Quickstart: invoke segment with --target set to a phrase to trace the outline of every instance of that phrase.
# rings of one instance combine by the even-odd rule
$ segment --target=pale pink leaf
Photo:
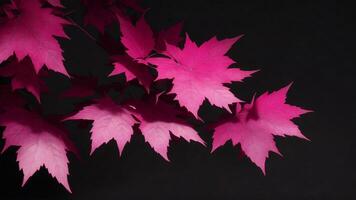
[[[65,151],[70,150],[69,146],[64,138],[64,134],[61,129],[50,124],[37,115],[18,108],[13,108],[0,115],[0,125],[6,127],[3,133],[3,137],[5,140],[5,146],[3,151],[7,149],[11,146],[19,146],[19,150],[17,152],[17,159],[20,169],[24,172],[23,186],[31,176],[43,166],[47,169],[50,174],[70,192],[70,189],[67,178],[68,174],[68,159]]]
[[[97,148],[113,139],[117,143],[119,150],[121,154],[125,146],[130,140],[133,133],[133,129],[132,127],[135,123],[134,119],[131,115],[125,108],[118,105],[108,98],[100,99],[96,104],[88,106],[71,117],[67,118],[67,120],[93,120],[91,140],[92,140],[91,153],[93,153]]]
[[[170,134],[173,134],[174,136],[183,138],[188,141],[195,141],[204,144],[204,142],[193,128],[190,126],[183,120],[177,117],[178,112],[173,106],[161,101],[156,102],[151,101],[147,102],[136,102],[132,104],[135,109],[131,111],[140,122],[140,126],[139,127],[145,139],[155,151],[161,155],[164,159],[169,160],[167,153],[169,142],[171,138]]]

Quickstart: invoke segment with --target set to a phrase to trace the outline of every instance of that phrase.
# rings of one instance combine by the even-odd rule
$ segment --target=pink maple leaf
[[[167,43],[167,54],[172,58],[156,57],[147,58],[147,62],[148,62],[157,66],[158,74],[158,79],[173,79],[173,87],[171,92],[176,94],[178,101],[197,117],[199,108],[200,106],[206,98],[214,105],[228,109],[228,105],[241,100],[236,97],[222,84],[234,81],[241,81],[253,73],[255,71],[243,71],[237,68],[227,68],[235,62],[225,55],[231,47],[240,37],[226,39],[219,41],[214,37],[200,46],[197,46],[187,35],[184,48],[182,49]]]
[[[35,114],[19,108],[13,108],[0,115],[0,125],[6,127],[3,133],[3,137],[5,140],[5,146],[3,152],[11,146],[19,146],[17,153],[17,159],[20,169],[24,172],[23,186],[31,176],[43,166],[47,169],[50,174],[70,192],[70,189],[67,178],[68,174],[68,159],[66,155],[66,150],[71,150],[64,136],[65,136],[61,129],[51,124],[44,120],[39,116]]]
[[[134,26],[130,20],[126,17],[120,15],[116,15],[120,23],[120,27],[122,35],[121,40],[123,44],[127,49],[126,51],[128,55],[137,60],[144,63],[144,59],[148,57],[151,51],[155,50],[159,52],[163,52],[166,48],[165,42],[173,45],[177,45],[182,39],[180,35],[183,24],[182,22],[176,24],[155,34],[153,32],[150,27],[145,20],[143,15]]]
[[[61,47],[54,37],[54,36],[67,38],[62,26],[69,23],[65,20],[50,13],[53,11],[48,8],[41,8],[41,3],[37,0],[29,0],[23,1],[15,0],[19,12],[18,16],[7,20],[5,23],[0,26],[0,62],[2,62],[14,54],[15,54],[20,61],[27,56],[30,57],[37,73],[38,73],[44,64],[50,69],[68,75],[63,64],[63,59]]]
[[[12,77],[11,83],[12,87],[13,90],[26,88],[24,89],[26,89],[34,95],[39,102],[40,100],[40,80],[37,75],[36,73],[29,57],[25,57],[22,61],[18,62],[17,60],[13,60],[13,61],[2,68],[0,68],[0,75],[3,76],[8,76]]]
[[[155,43],[152,30],[146,22],[143,15],[134,26],[129,19],[123,16],[117,15],[120,24],[120,28],[122,36],[121,37],[121,41],[126,48],[127,48],[126,53],[132,58],[137,60],[141,60],[145,59],[154,48]]]
[[[142,85],[147,89],[148,89],[153,81],[153,78],[149,71],[149,67],[143,64],[135,62],[129,56],[125,55],[121,55],[119,56],[115,56],[113,57],[114,63],[114,69],[111,73],[110,75],[115,75],[123,73],[125,73],[125,74],[127,81],[130,81],[137,78]]]
[[[308,111],[295,106],[289,105],[285,103],[286,95],[290,85],[270,94],[265,93],[250,104],[244,105],[242,109],[238,111],[236,117],[216,127],[213,137],[212,151],[225,144],[228,140],[232,140],[233,145],[241,144],[241,147],[245,154],[265,173],[265,161],[268,156],[270,151],[280,154],[275,144],[273,135],[282,136],[294,136],[305,139],[298,127],[290,120],[304,114],[310,111]]]
[[[113,139],[115,140],[117,144],[119,149],[119,153],[121,153],[126,145],[130,140],[133,133],[133,129],[132,127],[136,121],[127,110],[123,107],[116,104],[108,98],[100,99],[96,104],[88,106],[71,117],[67,118],[67,120],[93,120],[93,125],[91,131],[92,133],[91,138],[92,142],[91,149],[92,154],[97,148]]]
[[[176,117],[179,113],[173,106],[166,103],[158,99],[158,102],[152,101],[142,102],[142,101],[133,103],[132,105],[135,109],[131,111],[140,122],[140,126],[139,127],[145,139],[155,151],[161,155],[164,159],[169,160],[167,154],[169,143],[171,138],[170,134],[173,134],[174,136],[183,138],[188,141],[195,141],[204,144],[204,142],[193,128],[190,126],[183,120]]]

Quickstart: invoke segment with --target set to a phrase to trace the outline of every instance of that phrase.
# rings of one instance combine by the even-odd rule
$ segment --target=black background
[[[232,89],[241,99],[249,101],[255,92],[259,94],[267,90],[276,90],[292,81],[294,83],[289,93],[288,102],[315,111],[295,121],[311,142],[293,138],[277,138],[276,142],[284,158],[271,153],[266,165],[266,176],[246,158],[239,158],[239,149],[228,143],[210,156],[209,150],[196,143],[188,143],[181,139],[174,139],[169,149],[169,156],[172,162],[168,163],[158,156],[144,141],[141,135],[136,134],[129,145],[125,147],[122,157],[118,157],[116,145],[112,142],[101,147],[90,158],[88,155],[90,143],[89,127],[81,129],[68,125],[74,140],[79,147],[82,156],[81,160],[70,154],[70,172],[69,181],[74,194],[70,194],[42,169],[31,178],[25,186],[21,188],[22,175],[16,162],[16,148],[11,148],[0,157],[0,199],[125,199],[294,199],[356,199],[355,128],[356,123],[354,90],[355,60],[354,42],[355,10],[353,6],[332,1],[274,1],[198,0],[160,1],[148,0],[143,2],[149,8],[146,18],[155,29],[166,27],[181,20],[185,22],[184,30],[188,32],[192,39],[200,43],[215,35],[221,38],[245,34],[244,38],[228,53],[245,69],[262,69],[253,78],[247,79],[244,84],[235,84]],[[96,73],[110,69],[108,57],[102,49],[75,27],[65,29],[72,39],[69,41],[61,40],[67,67],[70,72]],[[56,102],[47,99],[44,106],[50,112],[61,112],[64,108],[65,102]],[[211,142],[211,132],[200,132],[202,137]],[[74,9],[80,5],[76,2],[67,3],[68,10]]]

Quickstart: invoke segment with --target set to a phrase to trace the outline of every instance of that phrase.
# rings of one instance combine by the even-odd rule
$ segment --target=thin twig
[[[65,17],[75,12],[75,10],[71,10],[71,11],[66,12],[68,13],[63,13],[64,18]]]
[[[72,19],[70,17],[66,17],[72,24],[78,28],[91,39],[97,43],[98,43],[95,37],[91,35],[91,34],[78,24]]]

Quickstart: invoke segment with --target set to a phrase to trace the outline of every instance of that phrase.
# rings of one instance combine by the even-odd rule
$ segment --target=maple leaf
[[[127,110],[123,107],[116,104],[108,98],[103,98],[93,105],[88,106],[71,117],[67,118],[67,120],[93,120],[93,125],[91,131],[92,133],[91,138],[92,142],[91,149],[91,154],[99,147],[113,139],[117,142],[120,154],[128,141],[129,142],[133,132],[132,126],[135,124],[135,120]]]
[[[156,152],[161,155],[164,159],[168,161],[168,157],[167,153],[169,144],[171,138],[170,134],[173,134],[174,136],[183,138],[188,141],[195,141],[200,143],[204,145],[204,142],[193,128],[188,125],[185,121],[176,117],[179,113],[173,106],[166,103],[164,101],[158,100],[158,102],[154,101],[139,102],[135,102],[131,104],[134,108],[131,111],[134,115],[140,122],[140,126],[139,127],[145,139]]]
[[[115,21],[116,20],[115,15],[116,6],[115,5],[114,0],[82,0],[83,3],[86,7],[86,13],[84,17],[84,22],[86,25],[90,24],[97,28],[99,32],[104,33],[105,29],[105,27],[109,25]]]
[[[120,23],[120,28],[122,33],[121,40],[122,44],[128,49],[126,51],[127,55],[113,56],[114,64],[114,71],[110,74],[115,76],[116,74],[125,73],[127,80],[129,81],[137,78],[142,85],[147,89],[148,89],[153,81],[153,78],[149,71],[149,69],[145,60],[149,55],[149,53],[157,48],[156,50],[160,51],[164,51],[165,47],[164,41],[169,42],[173,44],[177,44],[180,40],[179,34],[183,23],[179,23],[173,26],[166,30],[161,31],[156,37],[155,39],[152,31],[149,26],[146,22],[143,15],[134,26],[127,17],[117,15],[118,19]]]
[[[293,123],[291,119],[296,118],[303,114],[307,113],[308,111],[295,106],[285,104],[286,95],[290,85],[270,94],[265,93],[250,104],[245,104],[240,111],[237,111],[237,116],[216,127],[213,137],[212,151],[225,144],[228,140],[232,140],[233,145],[241,144],[241,147],[245,154],[265,173],[265,161],[270,151],[280,154],[275,144],[273,135],[282,136],[295,136],[301,138],[306,139],[299,130],[298,126]]]
[[[121,56],[115,56],[113,57],[114,63],[114,69],[111,73],[110,75],[115,75],[123,73],[125,73],[126,78],[127,82],[137,78],[142,85],[147,89],[148,89],[153,81],[153,78],[149,71],[149,67],[145,65],[134,61],[128,56],[124,55],[119,55]]]
[[[159,52],[162,52],[166,50],[166,43],[177,46],[182,39],[181,35],[180,37],[181,30],[182,32],[183,23],[181,22],[178,23],[166,29],[162,30],[157,34],[156,39],[155,50]]]
[[[27,56],[30,56],[37,74],[44,64],[50,69],[61,73],[67,75],[66,69],[63,64],[63,59],[61,47],[54,37],[54,36],[67,38],[62,25],[69,24],[68,22],[61,18],[51,14],[52,10],[47,8],[41,8],[41,3],[37,0],[27,0],[25,1],[15,1],[19,12],[18,16],[8,20],[0,27],[0,62],[2,62],[15,53],[15,54],[20,61]]]
[[[12,77],[11,83],[12,87],[13,90],[25,88],[26,89],[34,95],[39,102],[40,102],[40,80],[37,75],[36,73],[29,57],[24,58],[20,63],[16,60],[13,61],[2,68],[0,68],[0,75],[3,76],[8,76]]]
[[[182,39],[180,35],[183,23],[178,23],[168,28],[161,31],[156,34],[154,34],[150,27],[145,20],[143,15],[134,26],[126,16],[116,15],[120,23],[120,29],[122,34],[121,39],[122,44],[127,48],[126,53],[131,57],[141,62],[147,64],[143,59],[147,58],[152,51],[155,50],[159,52],[163,52],[166,48],[165,42],[173,45],[177,45]]]
[[[197,46],[187,35],[184,48],[180,49],[174,45],[166,44],[167,48],[167,54],[172,58],[156,57],[147,58],[147,62],[148,62],[157,66],[158,74],[158,79],[173,79],[173,87],[170,93],[175,93],[180,104],[185,107],[197,117],[199,108],[200,106],[206,98],[214,105],[228,109],[228,105],[241,100],[236,97],[222,84],[234,81],[241,81],[253,73],[255,71],[243,71],[237,68],[227,68],[235,62],[225,55],[231,47],[240,37],[226,39],[219,41],[214,37],[200,46]]]
[[[129,19],[123,16],[117,15],[120,24],[120,28],[122,36],[121,37],[121,41],[126,48],[127,48],[126,53],[131,57],[136,60],[141,60],[145,59],[154,48],[155,43],[152,30],[146,22],[143,15],[134,26]]]
[[[66,155],[66,151],[71,149],[66,140],[63,131],[57,127],[50,124],[37,115],[35,114],[19,108],[13,108],[0,115],[0,125],[6,127],[3,133],[3,137],[5,140],[5,145],[3,152],[11,146],[19,146],[17,153],[17,159],[20,168],[23,172],[24,176],[22,186],[26,183],[31,176],[43,166],[47,169],[50,174],[70,192],[70,189],[67,178],[68,174],[68,159]]]

